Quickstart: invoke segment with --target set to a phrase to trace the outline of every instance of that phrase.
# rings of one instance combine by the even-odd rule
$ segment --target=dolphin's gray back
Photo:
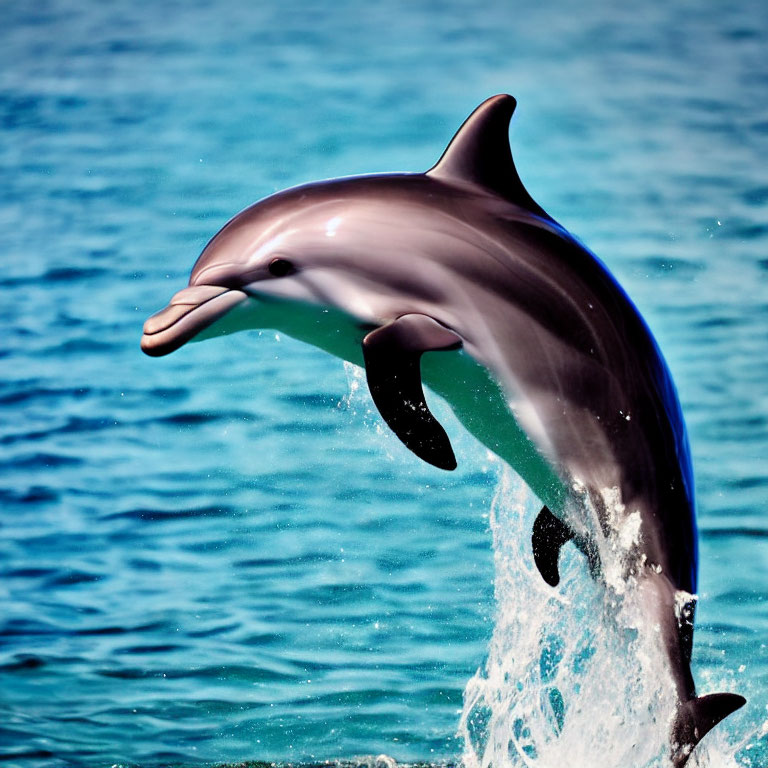
[[[542,451],[573,480],[582,483],[599,503],[602,490],[618,487],[628,515],[637,508],[643,520],[644,554],[667,571],[676,587],[694,594],[696,587],[696,538],[692,471],[686,431],[677,394],[666,363],[639,312],[603,263],[551,219],[528,214],[491,197],[468,194],[462,204],[448,204],[468,229],[478,228],[477,247],[470,256],[478,261],[468,265],[465,255],[448,257],[473,291],[466,299],[476,302],[485,321],[479,334],[473,326],[455,328],[466,340],[469,351],[494,372],[513,403],[521,407],[519,418]]]
[[[250,215],[285,223],[297,208],[322,223],[337,217],[348,227],[361,227],[354,240],[367,236],[373,247],[361,257],[379,292],[411,297],[408,311],[419,311],[455,331],[463,339],[465,351],[492,374],[507,396],[516,421],[568,483],[581,483],[600,513],[603,491],[618,490],[627,514],[641,513],[641,550],[651,564],[662,567],[676,588],[695,594],[697,553],[692,473],[686,432],[676,391],[665,361],[641,315],[602,262],[539,208],[533,211],[471,183],[454,183],[429,174],[401,174],[352,178],[304,186],[283,192],[240,214],[216,237],[226,246],[230,226],[236,238]],[[194,268],[190,282],[209,277],[218,257],[216,249],[206,249]],[[342,293],[327,296],[327,303],[335,307],[342,299]],[[372,318],[378,325],[396,319],[396,315]],[[226,284],[226,266],[215,282]]]

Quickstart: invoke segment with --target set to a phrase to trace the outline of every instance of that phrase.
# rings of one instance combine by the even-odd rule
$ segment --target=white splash
[[[668,733],[676,705],[674,689],[657,629],[645,617],[634,583],[623,580],[621,589],[600,585],[589,576],[586,558],[571,545],[565,547],[560,559],[561,583],[554,589],[545,584],[535,568],[530,542],[533,521],[542,506],[510,469],[503,468],[492,507],[491,524],[495,549],[497,617],[486,662],[466,686],[459,733],[464,742],[463,764],[467,768],[669,768]],[[639,528],[635,514],[616,508],[609,514],[617,525],[615,544],[600,546],[601,562],[615,576],[628,572],[621,561],[636,541]],[[689,768],[736,768],[750,763],[738,762],[734,755],[745,743],[734,745],[723,728],[708,735],[689,762]],[[609,507],[620,501],[607,493],[604,500]]]
[[[347,380],[348,390],[339,403],[339,407],[355,412],[356,408],[356,404],[362,404],[363,400],[361,396],[365,391],[363,386],[365,382],[365,372],[363,368],[346,361],[343,362],[344,369]]]
[[[338,407],[348,412],[356,419],[361,418],[366,427],[374,430],[376,434],[380,435],[384,433],[384,427],[370,396],[366,380],[365,369],[345,360],[343,364],[348,386],[347,392],[338,403]]]

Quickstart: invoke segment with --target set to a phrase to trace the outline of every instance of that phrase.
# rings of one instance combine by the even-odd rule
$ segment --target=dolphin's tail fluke
[[[730,693],[715,693],[691,699],[680,704],[672,738],[673,744],[672,762],[675,767],[679,768],[687,762],[695,746],[709,731],[728,715],[742,707],[747,702],[742,696]]]

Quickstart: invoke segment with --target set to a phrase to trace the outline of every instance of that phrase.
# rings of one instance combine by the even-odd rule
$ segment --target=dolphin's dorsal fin
[[[520,180],[512,158],[508,134],[510,121],[517,102],[511,95],[501,94],[488,99],[475,109],[458,130],[437,164],[426,173],[430,176],[448,182],[469,182],[480,186],[538,215],[548,216],[530,196]]]
[[[672,764],[678,768],[686,763],[697,743],[716,725],[724,718],[744,705],[747,701],[740,695],[728,693],[715,693],[692,699],[681,704],[673,734],[674,747],[672,757]]]

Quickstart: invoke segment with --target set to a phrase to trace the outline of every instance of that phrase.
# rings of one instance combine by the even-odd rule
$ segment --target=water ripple
[[[485,453],[443,412],[460,463],[456,473],[441,473],[416,461],[378,420],[361,378],[351,386],[342,367],[326,355],[268,331],[190,345],[169,357],[150,361],[137,349],[142,322],[184,285],[195,257],[231,214],[277,189],[320,177],[429,167],[467,111],[491,92],[511,91],[520,101],[512,135],[516,164],[535,198],[603,257],[647,317],[675,374],[692,439],[702,531],[701,613],[694,658],[703,690],[739,690],[751,700],[741,720],[725,721],[722,739],[754,735],[753,765],[765,764],[768,747],[759,735],[768,700],[768,656],[759,639],[768,631],[765,510],[768,448],[766,256],[766,16],[759,0],[713,5],[649,0],[642,8],[588,0],[574,13],[548,4],[463,3],[244,3],[232,0],[191,3],[105,3],[5,3],[0,51],[0,235],[3,257],[0,359],[0,678],[2,710],[0,761],[29,768],[218,763],[253,758],[285,760],[256,768],[395,768],[389,758],[327,763],[338,756],[388,753],[401,760],[457,758],[462,748],[455,738],[462,688],[482,662],[494,623],[493,561],[487,513],[496,478]],[[521,566],[530,566],[529,535],[514,553]],[[733,749],[720,762],[724,768],[747,765]]]

